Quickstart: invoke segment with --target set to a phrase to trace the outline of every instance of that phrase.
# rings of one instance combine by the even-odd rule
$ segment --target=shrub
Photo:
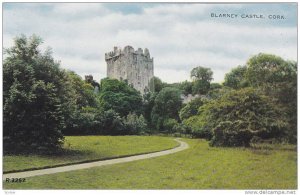
[[[175,124],[173,128],[173,132],[179,133],[180,135],[182,134],[186,134],[184,135],[189,134],[191,134],[191,128],[186,125],[182,123],[179,123]]]
[[[193,116],[183,121],[183,123],[190,131],[193,137],[209,139],[211,138],[211,133],[210,129],[206,126],[205,127],[206,116],[204,115],[195,115],[197,116]]]
[[[123,118],[124,127],[126,134],[128,134],[137,135],[142,134],[146,131],[147,125],[145,118],[141,115],[139,116],[134,113],[129,113],[126,118]]]
[[[169,119],[165,119],[163,123],[163,127],[164,131],[170,133],[174,133],[174,127],[179,124],[178,123],[175,119],[167,118]]]
[[[199,107],[203,105],[204,102],[203,101],[201,98],[197,98],[193,100],[186,104],[179,112],[180,119],[183,120],[188,118],[197,114],[198,112]]]
[[[211,101],[200,108],[200,116],[204,117],[203,123],[203,127],[212,130],[212,138],[210,142],[212,146],[249,146],[250,140],[255,136],[265,139],[270,138],[279,138],[285,135],[286,131],[286,127],[285,116],[271,102],[268,97],[260,94],[253,88],[245,88],[240,90],[229,92],[219,99]]]

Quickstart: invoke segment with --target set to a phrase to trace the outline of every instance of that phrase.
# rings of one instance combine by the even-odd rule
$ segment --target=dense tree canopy
[[[193,100],[188,103],[180,110],[179,115],[181,120],[183,120],[195,115],[197,115],[199,107],[201,107],[204,103],[202,99],[201,98],[197,98]]]
[[[201,107],[200,112],[203,117],[207,117],[204,127],[205,126],[212,130],[212,136],[211,144],[215,146],[249,146],[250,140],[255,136],[263,138],[280,138],[286,134],[286,117],[279,109],[275,107],[267,96],[262,95],[254,89],[250,88],[246,88],[236,91],[232,91],[226,94],[219,99],[210,102]]]
[[[263,91],[265,95],[269,96],[274,103],[279,107],[283,108],[283,112],[287,113],[288,117],[289,125],[289,141],[296,143],[297,137],[297,62],[287,61],[283,60],[282,58],[274,55],[261,53],[249,59],[247,63],[247,67],[246,76],[252,86],[258,88]]]
[[[225,79],[224,86],[226,86],[230,87],[234,89],[239,89],[243,87],[247,87],[248,83],[248,81],[246,79],[246,75],[245,75],[247,70],[247,66],[239,66],[237,67],[232,69],[231,72],[230,72],[225,75]]]
[[[213,75],[212,69],[199,66],[200,67],[193,68],[191,72],[191,77],[193,80],[193,89],[192,87],[193,94],[205,94],[209,91],[210,87],[210,83],[213,79],[212,75]]]
[[[194,80],[200,80],[204,81],[211,82],[213,78],[212,77],[213,73],[211,69],[209,68],[207,68],[199,66],[197,67],[192,69],[191,74],[191,78]]]
[[[101,80],[100,89],[100,93],[99,97],[100,105],[102,109],[107,110],[111,109],[115,111],[120,114],[121,117],[126,116],[130,113],[142,114],[143,110],[142,105],[143,105],[142,100],[142,98],[139,92],[135,89],[131,87],[124,82],[113,79],[106,78]]]
[[[171,118],[176,120],[180,120],[179,119],[178,113],[181,108],[182,102],[180,95],[181,95],[181,91],[175,88],[167,87],[162,89],[156,97],[152,111],[151,115],[152,121],[152,123],[156,125],[157,129],[161,129],[163,128],[163,124],[166,119]]]
[[[4,149],[11,152],[22,151],[35,151],[33,150],[53,151],[60,147],[63,140],[63,136],[61,132],[65,125],[65,116],[72,111],[72,102],[68,101],[71,99],[69,91],[65,86],[68,79],[66,73],[59,68],[59,63],[55,62],[51,55],[50,49],[43,53],[41,53],[38,48],[42,42],[40,38],[34,35],[29,38],[22,36],[16,38],[14,42],[14,46],[6,50],[7,59],[6,57],[3,64],[3,96],[4,100],[3,105],[3,121]]]

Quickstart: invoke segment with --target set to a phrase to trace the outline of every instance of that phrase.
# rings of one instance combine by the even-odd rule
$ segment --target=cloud
[[[221,82],[228,71],[237,65],[246,63],[248,58],[260,52],[272,53],[281,56],[286,59],[297,60],[297,26],[293,19],[297,16],[294,4],[261,4],[177,4],[165,3],[143,4],[118,4],[83,3],[55,3],[41,4],[37,3],[25,4],[18,3],[17,6],[11,2],[10,6],[4,6],[3,17],[3,44],[5,48],[12,45],[12,38],[22,33],[28,36],[34,33],[41,36],[44,41],[44,46],[52,46],[55,59],[60,60],[63,68],[70,69],[83,76],[87,74],[93,74],[95,79],[99,80],[106,76],[106,63],[104,59],[104,54],[112,50],[114,46],[124,47],[131,44],[135,49],[139,47],[149,49],[151,55],[154,59],[154,65],[155,75],[167,82],[176,82],[188,80],[190,70],[199,65],[209,67],[214,71],[214,82]],[[256,13],[260,12],[264,14],[276,13],[288,16],[285,21],[237,19],[216,19],[210,18],[210,12]]]

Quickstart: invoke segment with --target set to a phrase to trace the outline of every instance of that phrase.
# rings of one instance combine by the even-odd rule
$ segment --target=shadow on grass
[[[23,169],[19,169],[6,171],[3,171],[3,173],[11,173],[27,171],[43,169],[49,168],[53,168],[57,167],[70,165],[88,162],[99,160],[100,159],[91,158],[93,159],[90,158],[94,152],[86,150],[86,151],[81,150],[67,149],[62,149],[59,151],[54,152],[56,153],[41,153],[35,154],[31,152],[22,153],[16,154],[4,154],[6,155],[23,156],[34,157],[38,158],[55,159],[59,160],[66,159],[72,162],[63,162],[52,165],[41,166]]]

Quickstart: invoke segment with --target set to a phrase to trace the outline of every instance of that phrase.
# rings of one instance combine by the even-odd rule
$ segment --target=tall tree
[[[157,128],[157,129],[161,129],[162,125],[163,125],[164,121],[170,118],[174,119],[179,120],[179,118],[178,113],[181,108],[182,102],[180,95],[181,95],[181,91],[179,89],[168,87],[162,89],[156,97],[154,102],[154,106],[151,113],[152,123],[153,125],[154,123]]]
[[[197,67],[192,69],[191,73],[191,77],[193,80],[194,81],[193,86],[193,93],[196,94],[205,94],[209,91],[210,87],[210,83],[213,79],[212,77],[213,73],[211,69],[209,68],[207,68],[199,66]]]
[[[239,66],[237,67],[232,69],[231,72],[230,72],[225,75],[225,79],[224,86],[230,87],[234,89],[239,89],[243,87],[247,87],[248,86],[248,82],[245,75],[247,70],[247,66]]]
[[[288,114],[290,128],[289,135],[289,141],[296,143],[297,137],[297,62],[287,61],[278,56],[273,55],[261,53],[249,59],[247,63],[247,67],[246,76],[249,81],[251,86],[258,88],[271,98],[271,99],[277,106],[282,108],[284,112]]]
[[[63,136],[61,132],[65,124],[65,115],[68,113],[70,96],[65,86],[67,76],[59,67],[59,63],[53,60],[49,49],[43,54],[38,48],[42,41],[40,38],[34,35],[28,38],[23,35],[14,39],[14,46],[5,50],[6,56],[3,65],[3,124],[4,150],[7,152],[14,152],[29,151],[33,152],[37,150],[44,151],[53,151],[59,148],[63,141]]]
[[[154,89],[151,89],[152,92],[156,92],[157,93],[163,89],[161,88],[164,88],[166,84],[167,83],[163,83],[160,78],[159,78],[155,76],[151,79],[151,81],[149,82],[153,83]]]

